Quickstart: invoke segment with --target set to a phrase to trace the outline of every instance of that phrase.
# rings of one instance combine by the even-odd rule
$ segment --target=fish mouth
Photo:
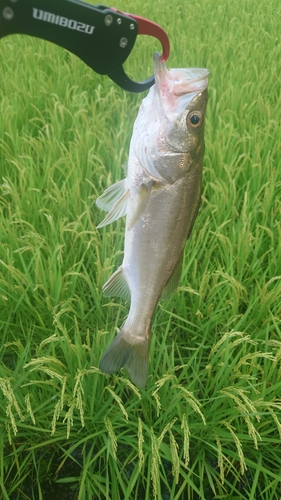
[[[172,69],[168,70],[163,62],[159,53],[155,53],[153,57],[155,80],[156,86],[160,90],[172,84],[174,95],[182,95],[190,92],[203,91],[207,87],[209,72],[206,68],[188,68]]]
[[[203,92],[208,86],[208,81],[209,71],[204,68],[188,68],[172,69],[168,70],[162,61],[160,53],[155,53],[153,57],[155,81],[155,89],[159,99],[160,108],[172,123],[178,114],[182,112],[183,110],[199,92]]]

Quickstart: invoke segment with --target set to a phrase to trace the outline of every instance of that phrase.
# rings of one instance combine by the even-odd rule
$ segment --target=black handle
[[[93,6],[77,0],[0,0],[0,38],[14,33],[30,35],[47,40],[63,47],[79,57],[97,73],[108,75],[113,74],[122,66],[133,48],[138,32],[138,24],[134,19],[101,5]]]

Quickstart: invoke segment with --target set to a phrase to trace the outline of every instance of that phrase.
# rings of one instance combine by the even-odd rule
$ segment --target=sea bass
[[[147,380],[152,318],[159,298],[168,296],[177,288],[180,277],[185,242],[189,238],[199,209],[201,194],[202,166],[204,151],[204,120],[208,96],[208,71],[204,69],[175,69],[167,70],[158,52],[154,56],[155,84],[142,102],[134,127],[130,147],[127,174],[126,178],[109,187],[96,201],[98,207],[109,212],[98,228],[110,223],[126,214],[125,246],[123,263],[104,285],[103,290],[105,296],[118,296],[131,301],[129,314],[118,335],[102,356],[100,363],[100,370],[111,374],[125,367],[133,383],[143,389]]]

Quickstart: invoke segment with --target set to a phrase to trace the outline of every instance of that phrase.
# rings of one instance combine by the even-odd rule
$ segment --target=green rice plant
[[[191,238],[187,243],[180,286],[172,297],[158,305],[153,324],[148,385],[141,391],[129,381],[124,371],[110,377],[97,368],[102,353],[118,331],[128,312],[127,302],[102,297],[101,287],[123,258],[124,220],[97,231],[96,227],[102,216],[94,202],[106,187],[123,177],[122,165],[126,162],[133,123],[143,96],[123,92],[106,77],[95,74],[72,54],[44,41],[18,36],[0,39],[0,401],[0,497],[9,500],[63,498],[74,499],[141,500],[280,499],[281,382],[281,288],[280,255],[281,226],[280,125],[280,2],[204,0],[196,5],[189,0],[175,4],[165,0],[141,3],[120,1],[116,8],[153,19],[167,30],[172,45],[167,67],[207,67],[211,71],[207,119],[202,204]],[[152,52],[161,49],[155,40],[140,37],[124,68],[139,81],[152,73]]]

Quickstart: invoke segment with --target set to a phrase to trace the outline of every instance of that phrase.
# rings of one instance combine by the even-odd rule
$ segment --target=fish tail
[[[143,337],[137,337],[131,334],[129,330],[123,327],[117,336],[104,353],[100,361],[99,367],[103,372],[111,374],[118,371],[124,366],[127,371],[131,380],[135,385],[141,388],[144,388],[146,384],[148,371],[149,353],[149,336]]]

